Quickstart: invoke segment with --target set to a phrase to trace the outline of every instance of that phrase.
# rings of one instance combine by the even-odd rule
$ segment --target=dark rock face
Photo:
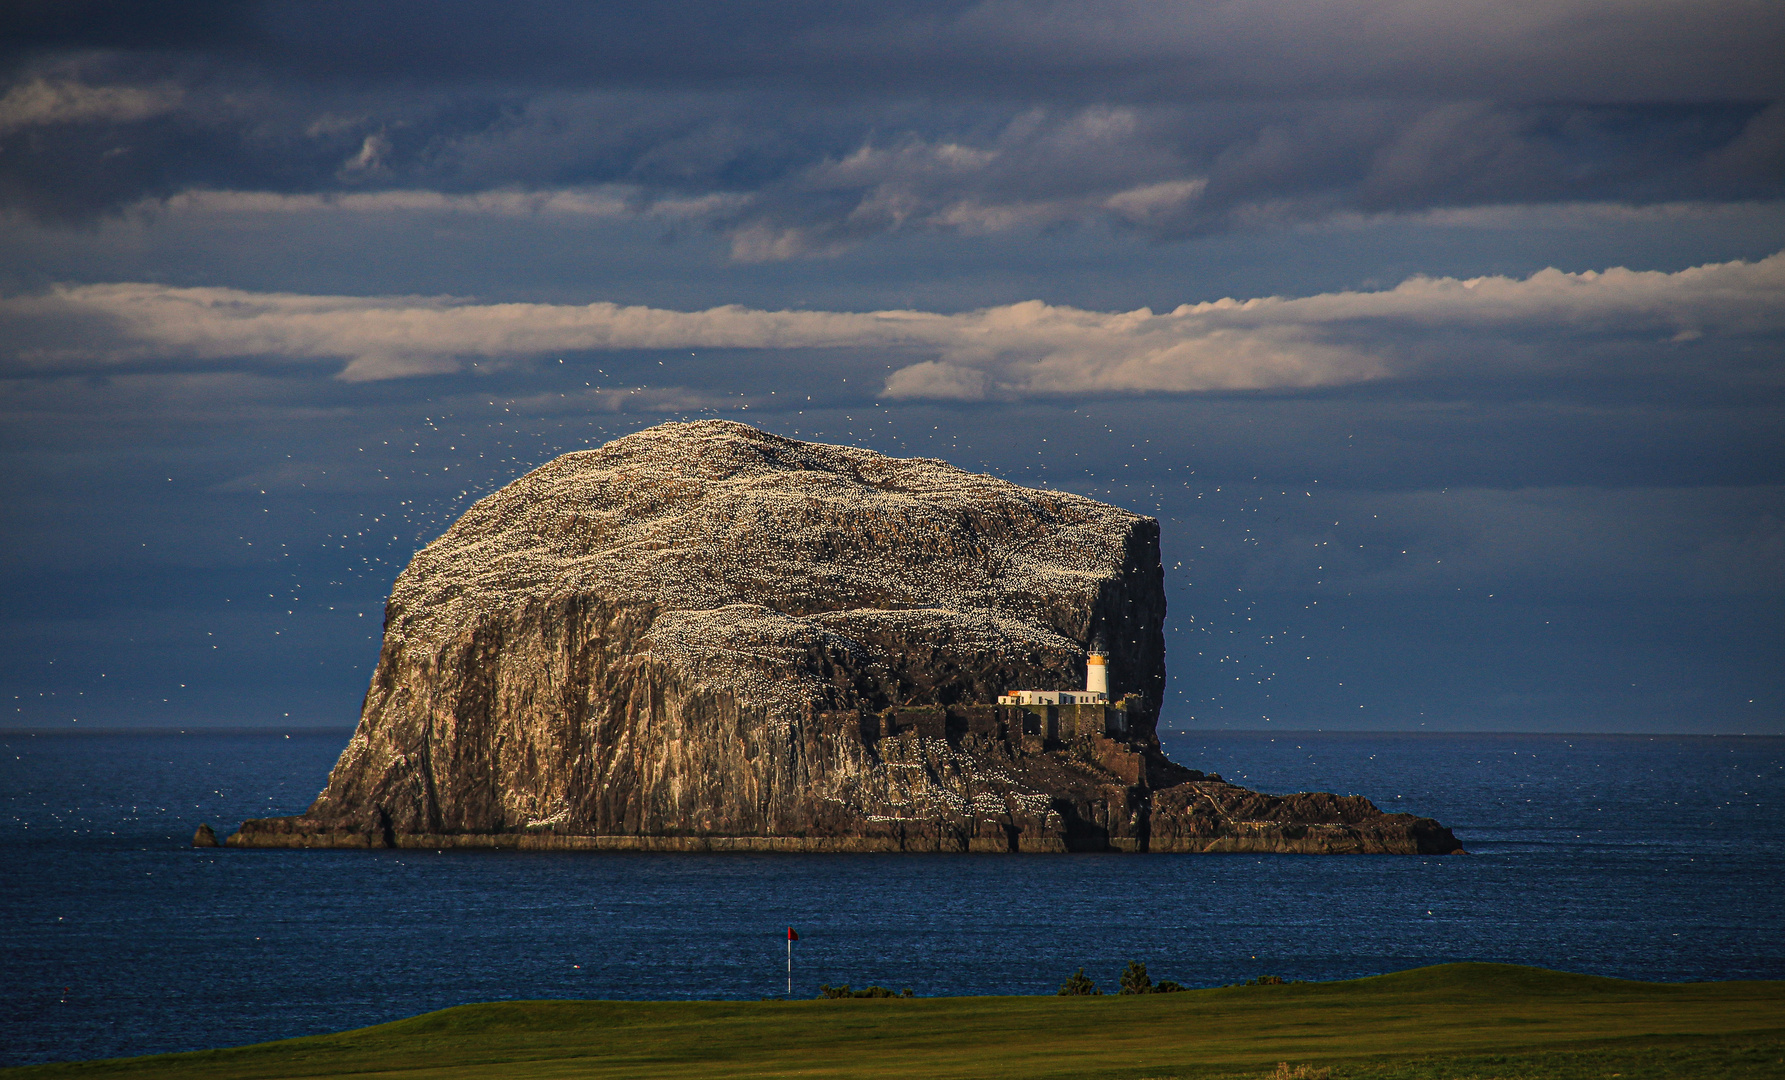
[[[1314,854],[1450,854],[1462,850],[1452,833],[1433,819],[1406,814],[1385,814],[1365,797],[1310,793],[1281,796],[1265,795],[1225,783],[1217,775],[1152,793],[1149,850],[1167,852],[1228,852],[1265,851]]]
[[[1435,821],[1380,813],[1363,798],[1259,796],[1166,761],[1154,732],[1165,683],[1163,582],[1157,521],[1074,495],[1028,489],[931,461],[787,440],[731,422],[707,421],[654,427],[595,450],[565,455],[479,502],[402,572],[387,607],[383,648],[358,728],[318,799],[304,816],[246,822],[230,846],[326,847],[447,846],[661,850],[1049,850],[1450,851],[1459,846]],[[1109,642],[1108,689],[1120,708],[986,705],[1011,687],[1080,688],[1088,642]]]
[[[212,848],[221,846],[213,828],[209,824],[201,823],[195,832],[192,844],[194,848]]]

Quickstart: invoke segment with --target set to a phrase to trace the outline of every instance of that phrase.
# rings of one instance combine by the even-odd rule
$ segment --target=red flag
[[[799,940],[798,935],[792,927],[789,927],[787,931],[787,940],[791,942]]]

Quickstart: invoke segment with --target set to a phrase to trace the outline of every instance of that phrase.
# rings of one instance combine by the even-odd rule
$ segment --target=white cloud
[[[1680,201],[1640,204],[1607,201],[1460,206],[1405,212],[1364,213],[1344,210],[1297,226],[1302,231],[1357,231],[1394,225],[1488,231],[1541,230],[1592,230],[1648,224],[1736,224],[1785,213],[1785,202],[1776,199],[1728,202]]]
[[[986,396],[989,381],[986,373],[979,369],[932,361],[926,361],[899,369],[888,379],[885,388],[887,396],[897,398],[980,400]]]
[[[753,405],[770,404],[774,400],[768,396],[736,393],[723,394],[684,386],[659,386],[639,385],[598,387],[571,394],[551,393],[513,399],[509,404],[535,416],[571,413],[581,415],[601,411],[613,413],[665,413],[730,410],[748,411]]]
[[[1189,180],[1177,180],[1143,185],[1118,192],[1103,201],[1104,207],[1135,223],[1144,223],[1178,210],[1201,195],[1207,186],[1207,179],[1200,178]]]
[[[385,163],[393,149],[391,141],[382,131],[366,135],[358,152],[343,164],[340,171],[342,175],[361,173],[382,173],[387,171]]]
[[[27,127],[57,124],[138,121],[168,112],[180,104],[184,93],[178,86],[167,84],[144,86],[93,86],[66,79],[48,79],[40,77],[12,86],[0,100],[0,134],[7,134]]]
[[[868,142],[845,156],[826,159],[781,179],[744,220],[728,223],[736,261],[757,262],[835,254],[873,235],[905,231],[984,235],[1100,221],[1150,228],[1168,224],[1199,198],[1208,186],[1207,177],[1189,174],[1181,157],[1160,145],[1148,119],[1138,109],[1099,107],[1058,112],[1032,108],[1013,117],[981,147],[951,139],[927,140],[910,134],[883,146]],[[825,208],[816,217],[808,208]]]
[[[847,242],[826,239],[813,231],[795,227],[778,227],[762,222],[754,222],[731,231],[730,256],[735,261],[745,263],[783,261],[800,257],[827,257],[843,254],[849,247]]]
[[[609,184],[555,189],[501,189],[459,194],[422,189],[395,189],[374,192],[295,194],[261,191],[191,189],[163,199],[146,200],[135,207],[139,213],[203,214],[364,214],[446,213],[503,217],[553,215],[592,218],[646,216],[662,219],[705,219],[734,209],[748,198],[719,192],[687,197],[650,197],[632,185]]]
[[[1409,374],[1431,362],[1427,340],[1520,335],[1573,340],[1586,335],[1647,342],[1785,332],[1785,256],[1784,252],[1759,261],[1710,264],[1672,273],[1621,269],[1579,273],[1545,270],[1525,278],[1411,278],[1391,290],[1217,301],[1155,311],[1097,312],[1033,301],[953,314],[903,310],[870,312],[770,311],[730,306],[687,312],[621,305],[486,304],[452,298],[315,296],[140,284],[64,285],[43,293],[0,300],[0,318],[12,331],[15,361],[44,370],[95,362],[254,358],[345,361],[340,377],[360,381],[457,371],[466,363],[564,351],[679,348],[874,349],[908,359],[883,388],[888,397],[941,399],[1329,386]]]

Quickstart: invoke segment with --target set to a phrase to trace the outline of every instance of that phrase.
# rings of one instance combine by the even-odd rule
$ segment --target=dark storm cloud
[[[780,86],[874,93],[929,86],[982,96],[1052,96],[1064,99],[1355,96],[1607,101],[1688,101],[1773,98],[1785,82],[1774,59],[1784,21],[1776,6],[1758,0],[1516,3],[1494,0],[1449,3],[1311,4],[1275,0],[1217,3],[1152,0],[1117,2],[846,2],[818,0],[723,4],[683,0],[646,6],[624,3],[387,2],[378,3],[167,4],[148,15],[137,5],[114,3],[10,4],[7,48],[14,55],[78,49],[188,53],[307,79],[605,87]]]
[[[1785,191],[1785,115],[1778,109],[1785,16],[1775,5],[1729,2],[1323,6],[1285,3],[579,5],[400,4],[183,6],[154,28],[120,5],[25,6],[9,21],[8,90],[0,106],[0,194],[15,208],[73,217],[197,187],[301,193],[409,188],[446,192],[635,184],[649,197],[727,195],[703,223],[726,232],[743,261],[821,254],[895,231],[994,232],[1097,221],[1163,238],[1361,210],[1555,201],[1768,198]]]

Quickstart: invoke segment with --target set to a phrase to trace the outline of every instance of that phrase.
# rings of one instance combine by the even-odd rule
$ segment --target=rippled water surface
[[[1785,836],[1785,739],[1720,737],[1191,733],[1166,737],[1173,758],[1265,791],[1335,790],[1436,817],[1454,829],[1471,854],[1452,858],[1256,856],[735,856],[191,850],[195,825],[301,811],[315,795],[349,732],[318,734],[0,734],[0,1065],[239,1044],[371,1024],[457,1003],[508,998],[749,998],[785,992],[785,926],[798,927],[793,993],[811,996],[821,982],[910,987],[920,994],[1048,993],[1078,966],[1108,985],[1127,959],[1143,960],[1154,977],[1207,986],[1266,974],[1327,980],[1454,960],[1496,960],[1651,980],[1785,978]]]

